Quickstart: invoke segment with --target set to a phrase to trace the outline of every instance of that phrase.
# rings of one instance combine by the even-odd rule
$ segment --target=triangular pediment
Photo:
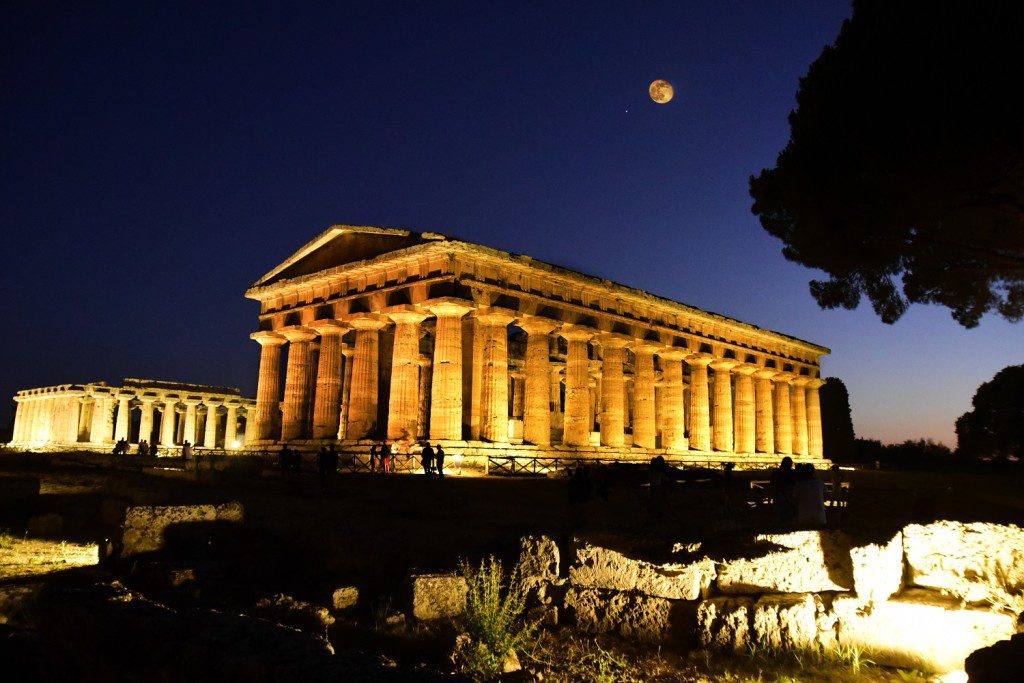
[[[416,245],[445,239],[444,236],[433,233],[422,233],[399,229],[363,226],[336,225],[327,229],[257,281],[254,286],[265,286],[279,281],[311,274],[346,264],[368,260],[384,254],[408,248]]]

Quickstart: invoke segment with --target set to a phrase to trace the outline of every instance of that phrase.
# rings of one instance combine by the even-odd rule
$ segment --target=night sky
[[[977,330],[963,330],[941,308],[915,307],[893,327],[881,324],[866,304],[856,311],[820,311],[806,289],[813,272],[782,259],[779,242],[762,231],[749,209],[748,176],[773,163],[789,135],[786,121],[800,77],[850,12],[849,2],[496,3],[278,3],[6,3],[0,14],[0,215],[4,256],[0,287],[6,307],[0,397],[31,386],[137,377],[236,386],[253,396],[259,349],[247,336],[256,326],[257,304],[242,297],[250,284],[331,223],[367,224],[435,231],[573,268],[829,346],[822,374],[841,377],[850,389],[857,434],[889,441],[924,436],[954,444],[953,425],[979,383],[1021,358],[1024,329],[989,316]],[[677,96],[668,106],[651,103],[646,86],[657,77],[673,82]],[[14,404],[3,400],[0,422],[10,422]]]

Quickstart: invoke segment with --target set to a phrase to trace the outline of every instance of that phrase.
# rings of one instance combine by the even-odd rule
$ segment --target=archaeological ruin
[[[105,382],[60,385],[19,391],[14,398],[17,408],[11,447],[40,450],[108,449],[122,438],[135,445],[144,440],[167,450],[178,449],[185,441],[209,449],[239,449],[244,445],[247,417],[256,402],[242,397],[239,389],[203,385],[125,378],[120,386],[110,386]]]
[[[421,438],[443,443],[450,454],[481,457],[494,454],[646,459],[658,454],[685,462],[776,462],[781,455],[823,464],[819,361],[829,348],[539,261],[436,234],[338,224],[326,230],[257,281],[245,294],[260,303],[259,330],[251,335],[262,349],[250,445],[265,448],[286,443],[300,449],[337,439],[353,448],[384,438],[405,446]]]

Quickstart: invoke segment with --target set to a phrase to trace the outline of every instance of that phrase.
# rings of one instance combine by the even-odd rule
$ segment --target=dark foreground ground
[[[135,616],[148,624],[170,620],[167,609],[188,615],[186,633],[214,630],[226,639],[263,651],[286,636],[250,632],[250,622],[225,624],[217,614],[248,614],[258,599],[281,593],[318,605],[330,605],[332,590],[348,584],[360,588],[360,604],[351,621],[339,620],[328,634],[336,652],[325,680],[427,680],[446,674],[454,631],[448,626],[429,627],[397,624],[410,571],[453,570],[462,558],[474,561],[491,554],[510,562],[516,555],[520,536],[541,533],[566,540],[579,531],[662,536],[682,543],[727,538],[739,529],[769,530],[775,526],[771,510],[752,506],[760,496],[749,487],[749,480],[766,478],[766,473],[738,473],[728,488],[715,472],[672,485],[662,515],[652,510],[642,469],[611,472],[606,498],[596,494],[585,506],[569,506],[566,480],[557,478],[486,478],[343,474],[323,486],[313,474],[282,475],[276,471],[201,484],[188,472],[131,472],[92,468],[22,456],[0,456],[0,477],[39,476],[42,494],[30,503],[0,505],[0,588],[8,592],[28,582],[45,582],[68,590],[118,579],[134,599]],[[863,471],[846,473],[851,486],[844,518],[831,520],[836,526],[882,536],[910,521],[950,520],[1023,523],[1022,477]],[[121,537],[111,501],[145,504],[243,503],[245,528],[222,547],[190,548],[188,567],[165,557],[162,568],[194,570],[183,586],[140,566],[75,569],[74,565],[90,565],[94,544],[101,549]],[[177,680],[184,670],[179,663],[166,663],[159,676],[137,652],[122,663],[107,660],[80,674],[82,681],[126,670],[117,680]],[[640,678],[671,680],[731,679],[721,663],[660,660]],[[44,513],[58,513],[64,522],[59,532],[26,534],[30,519]],[[45,659],[46,639],[24,646],[22,633],[6,632],[5,647]],[[64,630],[89,629],[89,599],[84,607],[67,608],[67,619],[83,621]],[[592,645],[557,642],[546,636],[549,649],[592,648],[578,657],[596,657]],[[127,638],[110,644],[110,657],[143,643]],[[239,677],[254,680],[289,680],[254,671]],[[193,643],[193,656],[201,660],[209,653]],[[168,640],[160,630],[139,637]],[[169,659],[165,645],[150,654]],[[204,681],[201,664],[189,676]],[[311,681],[317,677],[297,669],[295,675]],[[183,644],[193,642],[174,630]],[[538,660],[552,655],[540,648]],[[742,671],[730,680],[746,680]]]

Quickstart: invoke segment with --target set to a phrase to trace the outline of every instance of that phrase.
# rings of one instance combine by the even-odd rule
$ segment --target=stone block
[[[959,601],[932,591],[912,588],[895,599],[869,605],[860,599],[848,596],[838,596],[833,603],[833,609],[838,619],[838,642],[842,647],[854,646],[863,650],[866,656],[879,665],[921,669],[942,673],[963,669],[966,657],[973,651],[1011,637],[1014,632],[1014,616],[985,609],[961,608]]]
[[[340,611],[353,608],[358,604],[359,598],[359,591],[357,587],[353,586],[346,586],[336,589],[332,594],[332,606],[335,611]]]
[[[268,620],[319,636],[325,636],[328,629],[334,624],[335,620],[327,608],[297,600],[285,594],[278,594],[271,597],[262,599],[255,605],[255,615]]]
[[[836,620],[834,614],[825,605],[819,596],[812,594],[763,595],[754,605],[751,626],[752,641],[759,646],[795,650],[807,649],[820,646],[833,650],[836,644],[835,629]]]
[[[670,636],[673,630],[673,605],[672,601],[635,592],[627,593],[572,586],[566,593],[565,608],[572,616],[578,629],[587,633],[616,633],[624,638],[645,642],[662,642]]]
[[[747,551],[747,557],[723,561],[717,568],[717,587],[725,594],[809,593],[851,590],[854,586],[850,554],[851,541],[843,532],[814,530],[775,534],[763,534],[755,537],[754,546]]]
[[[546,536],[539,536],[525,536],[520,539],[520,552],[518,566],[520,577],[527,586],[540,582],[558,580],[560,565],[560,551],[555,541]]]
[[[909,524],[903,531],[908,583],[912,585],[949,591],[968,602],[982,602],[1001,592],[1019,595],[1024,587],[1024,530],[1017,526],[986,523],[966,523],[950,521],[939,521],[927,525]]]
[[[27,530],[32,537],[51,537],[59,533],[63,527],[63,519],[59,514],[53,513],[47,513],[29,519],[27,526]]]
[[[189,525],[218,523],[241,524],[244,520],[244,508],[240,503],[234,502],[216,506],[208,505],[156,506],[131,507],[126,509],[122,541],[122,557],[129,557],[143,553],[164,551],[167,545],[166,532],[173,527],[185,527]]]
[[[746,652],[751,640],[751,619],[754,611],[755,599],[750,597],[718,597],[705,600],[698,604],[696,616],[698,641],[703,648],[738,652]]]
[[[428,620],[459,617],[465,612],[467,585],[463,577],[452,574],[419,574],[411,577],[412,599],[412,617],[421,620]]]
[[[599,539],[578,539],[574,539],[575,559],[569,570],[569,582],[575,586],[622,591],[635,591],[654,597],[670,599],[695,600],[705,594],[715,577],[715,565],[709,558],[703,558],[692,562],[655,564],[646,560],[628,556],[622,552],[601,546]]]
[[[850,550],[854,587],[857,597],[870,602],[883,601],[900,591],[903,585],[904,570],[902,533],[897,532],[886,544],[866,544],[853,546]]]

